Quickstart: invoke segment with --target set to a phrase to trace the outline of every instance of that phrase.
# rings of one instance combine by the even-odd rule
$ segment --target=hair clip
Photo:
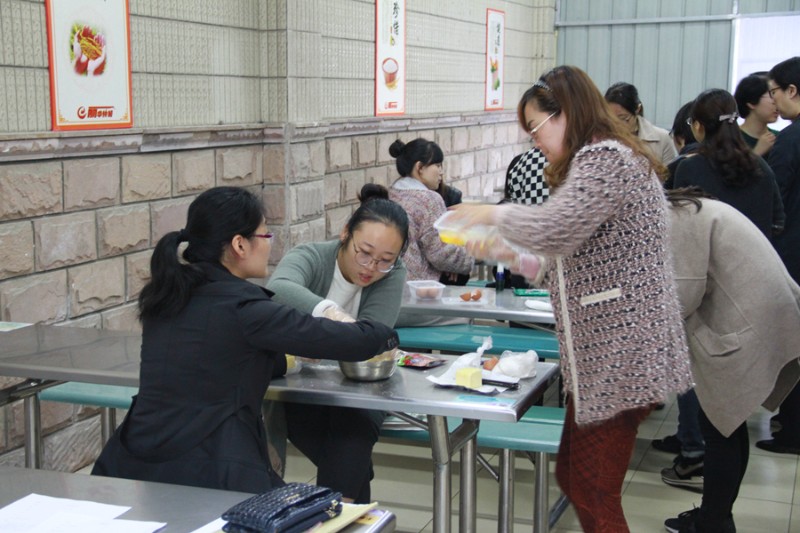
[[[549,92],[552,92],[551,88],[547,85],[547,83],[540,78],[540,79],[536,81],[533,85],[535,87],[539,87]]]
[[[731,124],[735,123],[737,118],[739,117],[739,113],[735,111],[729,114],[724,114],[719,116],[719,122],[726,121]]]

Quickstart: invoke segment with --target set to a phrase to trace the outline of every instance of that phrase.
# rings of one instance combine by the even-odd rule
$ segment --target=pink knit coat
[[[622,411],[663,401],[669,392],[686,390],[691,384],[688,353],[676,291],[669,244],[667,206],[662,187],[647,161],[617,141],[602,141],[582,148],[574,157],[564,182],[542,206],[502,206],[497,222],[503,236],[512,244],[548,257],[547,282],[550,288],[561,352],[561,364],[565,389],[574,402],[577,424],[586,424],[611,418]]]

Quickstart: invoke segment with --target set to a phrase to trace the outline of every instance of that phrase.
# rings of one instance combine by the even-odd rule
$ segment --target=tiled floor
[[[754,442],[769,436],[769,413],[763,410],[750,418],[751,453],[749,467],[734,509],[734,516],[738,533],[800,533],[800,473],[797,456],[770,454],[754,447]],[[660,469],[671,464],[672,456],[655,450],[649,444],[651,439],[674,433],[677,422],[677,407],[673,402],[663,410],[655,412],[642,424],[624,487],[623,504],[631,531],[637,533],[664,531],[663,520],[700,504],[700,495],[665,485],[660,478]],[[374,458],[376,478],[372,486],[373,498],[397,514],[399,532],[432,532],[432,461],[427,447],[380,443],[375,448]],[[516,462],[515,531],[531,531],[533,479],[531,462],[521,455]],[[478,482],[478,532],[496,532],[497,483],[484,471],[480,471]],[[290,450],[287,475],[288,481],[314,481],[314,467],[295,450]],[[553,533],[569,533],[582,531],[573,511],[569,508],[554,528]],[[458,480],[456,475],[453,483],[454,509],[457,513]],[[559,495],[551,474],[551,502]],[[458,522],[454,515],[454,529]]]

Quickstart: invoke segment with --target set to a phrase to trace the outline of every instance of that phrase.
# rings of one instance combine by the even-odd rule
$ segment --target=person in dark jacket
[[[168,233],[158,241],[151,260],[151,279],[139,297],[139,313],[143,328],[139,391],[126,417],[103,450],[94,467],[92,474],[256,493],[284,484],[269,465],[264,427],[260,414],[262,401],[270,380],[286,372],[286,351],[300,356],[317,356],[324,352],[328,358],[353,361],[364,360],[397,345],[396,333],[388,326],[367,320],[343,323],[310,315],[272,301],[270,292],[246,280],[266,277],[272,235],[266,231],[264,208],[255,195],[238,187],[217,187],[200,194],[189,207],[186,228]],[[179,258],[179,245],[189,243]]]
[[[741,212],[763,232],[768,239],[783,226],[783,210],[773,172],[763,159],[753,153],[742,139],[737,122],[738,114],[735,100],[730,93],[722,89],[710,89],[700,94],[695,100],[689,119],[695,137],[700,143],[697,154],[682,161],[675,172],[674,188],[696,186],[717,199],[731,205]]]
[[[783,202],[786,215],[784,232],[774,238],[774,245],[791,276],[796,282],[800,283],[800,55],[777,64],[770,70],[768,78],[769,94],[773,99],[781,117],[792,122],[778,134],[770,153],[768,161],[775,174]],[[756,446],[765,450],[778,453],[800,454],[800,386],[796,386],[781,406],[777,420],[782,426],[780,430],[773,434],[773,438],[757,442]]]

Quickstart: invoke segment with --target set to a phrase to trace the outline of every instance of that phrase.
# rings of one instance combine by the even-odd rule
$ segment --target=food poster
[[[486,66],[485,99],[485,110],[496,110],[503,109],[504,59],[504,12],[492,9],[487,9],[486,20]]]
[[[77,130],[119,128],[128,128],[132,126],[129,8],[128,0],[46,0],[52,126],[52,130]]]
[[[394,115],[401,115],[405,113],[405,92],[406,66],[405,47],[406,43],[405,10],[405,0],[376,0],[375,63],[375,116]]]

